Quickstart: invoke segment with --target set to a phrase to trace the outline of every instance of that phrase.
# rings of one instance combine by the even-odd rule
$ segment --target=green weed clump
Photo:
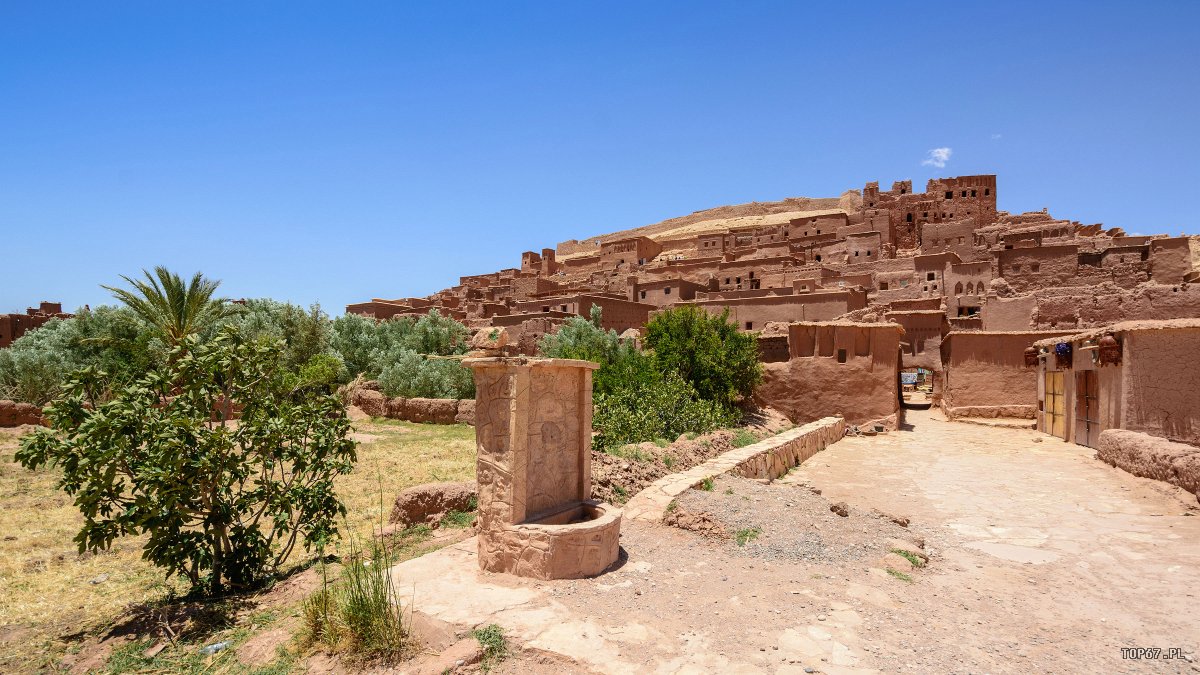
[[[501,627],[496,624],[490,624],[484,627],[474,630],[472,634],[480,644],[483,649],[483,654],[480,665],[483,672],[488,672],[506,658],[509,653],[508,643]]]
[[[377,544],[372,547],[370,559],[351,539],[349,555],[338,580],[332,584],[326,575],[327,569],[322,562],[323,585],[320,590],[303,603],[302,614],[308,643],[322,645],[331,651],[340,652],[367,659],[396,659],[414,646],[410,634],[411,617],[406,621],[403,608],[398,601],[399,594],[390,573],[394,557],[386,547]]]
[[[735,534],[735,539],[738,546],[743,547],[748,543],[754,541],[762,532],[761,528],[755,527],[739,529]]]

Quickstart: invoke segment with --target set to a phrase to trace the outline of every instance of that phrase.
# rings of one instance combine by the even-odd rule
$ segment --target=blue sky
[[[724,204],[796,196],[832,196],[865,183],[977,173],[998,173],[1000,208],[1016,212],[1048,207],[1055,215],[1148,233],[1200,233],[1194,195],[1200,183],[1200,40],[1195,40],[1200,3],[827,3],[480,3],[134,2],[114,3],[2,2],[0,21],[0,313],[49,299],[74,307],[111,301],[99,285],[157,264],[222,279],[224,295],[314,302],[337,314],[348,301],[427,294],[457,282],[457,277],[518,265],[520,252]],[[936,147],[952,149],[942,168],[922,163]]]

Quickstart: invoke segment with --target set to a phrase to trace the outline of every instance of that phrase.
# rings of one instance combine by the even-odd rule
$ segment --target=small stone
[[[109,574],[105,573],[98,576],[94,578],[89,581],[90,584],[95,585],[103,583],[110,578]]]
[[[459,659],[457,660],[456,661],[456,667],[461,667],[465,665],[465,661],[463,659]]]
[[[849,513],[849,506],[844,502],[838,502],[830,505],[830,511],[842,517],[848,517]]]
[[[826,620],[826,616],[824,614],[820,614],[816,617],[818,621],[824,621]]]

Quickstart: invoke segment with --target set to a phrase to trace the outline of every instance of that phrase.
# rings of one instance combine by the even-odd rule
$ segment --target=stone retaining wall
[[[1178,486],[1200,498],[1200,447],[1171,441],[1163,438],[1128,430],[1114,429],[1100,432],[1096,458],[1137,476],[1156,479]]]
[[[657,522],[661,520],[669,503],[684,492],[701,484],[705,479],[728,473],[750,478],[773,480],[843,437],[846,431],[846,421],[840,417],[827,417],[790,430],[751,445],[732,450],[688,470],[666,476],[656,481],[633,497],[624,507],[625,518]]]
[[[1005,405],[1001,406],[971,406],[943,407],[943,411],[948,419],[953,420],[964,417],[977,418],[1000,418],[1035,419],[1037,410],[1036,405]]]
[[[351,403],[359,408],[368,415],[421,423],[446,424],[474,424],[475,414],[475,399],[440,399],[388,397],[380,392],[367,389],[361,389],[354,392]]]
[[[27,424],[34,425],[43,425],[43,419],[40,407],[25,403],[20,403],[9,400],[0,400],[0,427],[13,427]]]

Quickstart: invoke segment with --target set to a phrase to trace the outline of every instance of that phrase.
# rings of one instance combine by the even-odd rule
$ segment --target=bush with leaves
[[[343,406],[335,397],[307,389],[289,389],[278,346],[245,339],[229,326],[207,343],[192,335],[184,337],[167,360],[131,384],[114,388],[110,401],[97,394],[111,387],[107,375],[93,368],[79,371],[67,383],[64,394],[46,410],[51,427],[23,438],[16,459],[30,470],[48,464],[62,469],[60,483],[84,516],[84,525],[75,538],[81,552],[107,550],[118,537],[147,535],[142,558],[190,581],[196,590],[212,594],[255,587],[271,576],[299,542],[307,548],[336,534],[336,519],[346,511],[333,490],[334,477],[351,472],[357,454]],[[242,411],[238,425],[226,421],[231,409]]]
[[[332,354],[331,341],[332,332],[330,319],[317,303],[307,309],[293,304],[267,299],[248,299],[239,305],[235,305],[231,315],[222,322],[237,326],[243,336],[249,339],[262,339],[270,341],[282,341],[282,356],[285,366],[294,371],[298,371],[320,354]]]
[[[650,441],[660,438],[673,439],[684,433],[705,433],[733,423],[735,415],[715,402],[698,399],[694,389],[675,372],[668,372],[661,376],[631,382],[609,394],[597,394],[594,399],[593,427],[598,433],[592,444],[599,450],[610,451],[625,444]]]
[[[449,359],[433,359],[406,348],[392,351],[389,364],[384,367],[378,377],[380,387],[384,394],[394,397],[451,398],[458,399],[473,398],[475,394],[473,373],[458,361]]]
[[[10,399],[42,406],[57,396],[68,372],[81,364],[71,347],[71,328],[68,320],[53,319],[42,327],[28,332],[4,349],[0,349],[0,399]]]
[[[544,335],[539,343],[539,353],[551,358],[578,359],[599,363],[601,367],[593,372],[593,391],[597,394],[609,394],[628,387],[634,383],[656,377],[656,368],[653,358],[637,349],[633,341],[620,338],[614,329],[606,331],[601,327],[602,314],[599,306],[593,305],[589,319],[571,317],[555,332]]]
[[[655,315],[646,326],[644,340],[647,348],[653,350],[657,362],[663,371],[674,371],[692,385],[700,398],[716,402],[729,409],[741,399],[748,399],[762,378],[762,367],[758,360],[755,334],[741,332],[729,318],[728,310],[717,317],[694,305],[681,305]]]

